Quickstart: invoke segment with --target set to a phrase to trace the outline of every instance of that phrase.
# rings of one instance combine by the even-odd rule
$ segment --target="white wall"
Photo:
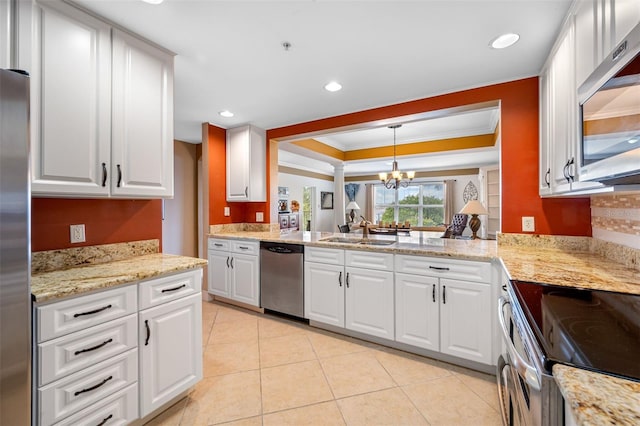
[[[316,213],[316,231],[321,232],[337,232],[337,229],[334,229],[334,210],[320,210],[320,191],[334,192],[334,182],[315,178],[284,173],[278,173],[278,181],[277,186],[281,186],[288,187],[290,192],[289,201],[296,200],[300,203],[300,207],[302,210],[303,190],[307,186],[317,188]],[[301,217],[301,230],[306,225],[302,223]]]

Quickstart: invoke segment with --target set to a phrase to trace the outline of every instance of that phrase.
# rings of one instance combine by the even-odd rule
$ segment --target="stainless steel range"
[[[563,421],[563,402],[552,375],[552,368],[555,363],[561,363],[639,381],[640,379],[640,296],[596,290],[579,289],[550,285],[514,281],[507,287],[507,297],[500,299],[499,316],[507,349],[498,362],[498,379],[505,424],[518,425],[561,425]]]

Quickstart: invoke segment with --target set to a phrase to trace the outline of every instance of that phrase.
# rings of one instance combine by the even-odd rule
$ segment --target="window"
[[[408,222],[413,226],[436,226],[444,223],[444,182],[429,182],[420,184],[416,183],[400,189],[388,189],[381,185],[374,185],[374,222],[379,223],[380,221],[402,223]]]

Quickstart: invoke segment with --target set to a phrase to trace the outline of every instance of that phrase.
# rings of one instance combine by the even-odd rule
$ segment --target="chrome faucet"
[[[360,226],[363,230],[363,239],[368,239],[369,233],[369,231],[368,226],[372,223],[369,221],[361,215],[362,221],[360,222]]]

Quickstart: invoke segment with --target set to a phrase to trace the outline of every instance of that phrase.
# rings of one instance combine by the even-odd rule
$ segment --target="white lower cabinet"
[[[396,273],[395,277],[396,321],[396,341],[439,352],[440,322],[439,284],[437,278],[425,276]]]
[[[492,301],[493,297],[492,276],[492,265],[488,263],[413,256],[397,255],[395,263],[396,273],[396,341],[408,344],[488,365],[493,364],[493,316]]]
[[[394,290],[393,273],[388,271],[373,270],[360,268],[346,267],[345,286],[345,325],[347,329],[391,340],[394,340]]]
[[[304,294],[305,302],[305,317],[311,320],[316,321],[338,327],[344,327],[345,323],[345,312],[344,305],[345,295],[343,287],[344,271],[343,265],[332,265],[310,262],[305,262],[305,290]]]
[[[211,238],[208,244],[208,259],[209,263],[208,290],[210,294],[230,299],[253,306],[259,307],[260,303],[259,248],[259,243],[247,241],[215,239]]]
[[[35,306],[34,337],[36,345],[33,374],[35,415],[33,425],[124,425],[143,417],[170,401],[202,379],[201,298],[202,269],[193,269],[87,295]]]
[[[172,399],[176,395],[197,383],[202,377],[201,297],[200,292],[141,311],[139,315],[140,380],[140,397],[141,417],[145,416]]]
[[[442,302],[440,308],[440,351],[447,354],[486,364],[492,364],[492,313],[494,312],[491,308],[491,287],[489,283],[478,283],[453,280],[441,279]]]
[[[386,253],[351,251],[308,247],[305,252],[305,316],[310,320],[375,336],[394,340],[393,272],[385,270],[393,266],[393,255]]]

